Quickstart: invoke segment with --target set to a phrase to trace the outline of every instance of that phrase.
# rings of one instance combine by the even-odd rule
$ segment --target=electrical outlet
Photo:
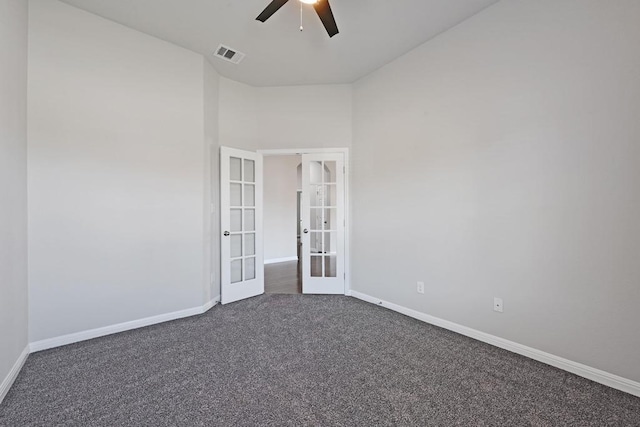
[[[503,302],[502,298],[494,297],[494,301],[493,308],[494,311],[502,313],[503,311]]]
[[[417,292],[421,294],[423,294],[425,293],[425,289],[424,282],[417,281]]]

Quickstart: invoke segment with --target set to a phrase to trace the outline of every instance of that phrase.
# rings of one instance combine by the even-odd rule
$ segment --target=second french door
[[[345,244],[344,157],[342,153],[302,154],[302,208],[301,212],[302,226],[302,277],[303,293],[316,294],[345,294]]]

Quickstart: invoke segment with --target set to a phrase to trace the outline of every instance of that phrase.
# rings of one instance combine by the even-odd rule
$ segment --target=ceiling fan
[[[299,0],[300,2],[313,5],[316,12],[330,37],[332,37],[339,32],[328,0]],[[285,4],[290,0],[273,0],[260,14],[256,19],[259,21],[264,22],[269,18]]]

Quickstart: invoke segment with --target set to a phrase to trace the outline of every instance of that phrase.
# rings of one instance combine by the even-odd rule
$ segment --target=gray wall
[[[353,288],[358,291],[637,381],[640,377],[640,261],[640,126],[640,49],[640,2],[633,0],[606,2],[595,0],[503,1],[357,82],[354,87],[353,205]],[[493,296],[504,298],[504,314],[492,312]],[[425,295],[415,293],[418,280],[426,282]]]
[[[35,0],[30,3],[29,56],[29,247],[30,339],[35,341],[201,306],[207,294],[204,257],[206,217],[205,196],[206,163],[204,115],[204,63],[200,55],[56,1]]]
[[[20,355],[25,350],[28,341],[27,272],[27,200],[26,161],[27,134],[26,115],[27,85],[27,2],[19,0],[0,0],[0,385],[4,382]],[[0,401],[2,397],[0,388]]]
[[[247,150],[272,149],[341,147],[350,147],[352,138],[352,85],[295,86],[289,87],[253,87],[220,77],[220,145]]]
[[[204,231],[204,265],[203,278],[205,282],[203,287],[204,291],[203,304],[220,297],[220,251],[218,237],[220,232],[219,209],[219,137],[218,133],[219,127],[219,74],[207,60],[203,60],[204,68],[204,132],[205,136],[204,159]]]

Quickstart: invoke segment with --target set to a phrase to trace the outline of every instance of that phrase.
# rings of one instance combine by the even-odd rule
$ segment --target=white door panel
[[[340,153],[331,153],[327,154],[303,154],[302,159],[302,247],[303,293],[324,294],[345,294],[345,279],[344,264],[345,256],[344,175],[344,156]]]
[[[263,177],[262,154],[229,148],[221,147],[220,163],[221,231],[221,303],[225,304],[264,293],[263,245],[262,212]]]

